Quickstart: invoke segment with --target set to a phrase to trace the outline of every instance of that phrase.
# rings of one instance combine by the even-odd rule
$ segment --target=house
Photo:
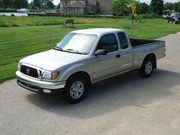
[[[112,0],[60,0],[60,11],[64,13],[75,14],[80,14],[97,13],[101,15],[111,15],[112,13],[109,8],[109,7],[112,2]]]

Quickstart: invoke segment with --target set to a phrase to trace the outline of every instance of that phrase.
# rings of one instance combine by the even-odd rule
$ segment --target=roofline
[[[101,35],[103,33],[111,33],[120,32],[124,32],[124,30],[123,29],[109,28],[91,28],[87,29],[84,29],[72,31],[71,33],[83,33],[92,34]]]

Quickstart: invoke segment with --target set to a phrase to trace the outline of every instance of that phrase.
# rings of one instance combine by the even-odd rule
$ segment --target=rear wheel
[[[154,63],[155,63],[151,57],[147,57],[144,61],[140,69],[139,70],[140,75],[145,78],[150,77],[153,71],[154,67]]]
[[[72,76],[70,79],[69,78],[66,85],[64,89],[63,95],[66,101],[68,101],[70,103],[74,104],[79,102],[83,100],[85,96],[88,86],[86,81],[84,77],[83,79],[83,77],[79,75],[74,75],[76,76]]]

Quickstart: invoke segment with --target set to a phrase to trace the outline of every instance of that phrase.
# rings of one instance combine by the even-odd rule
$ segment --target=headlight
[[[44,79],[50,79],[48,80],[52,79],[53,79],[53,80],[57,78],[59,74],[59,72],[55,72],[45,71],[43,72],[41,77]]]
[[[21,63],[19,61],[18,65],[18,69],[19,71],[21,67]]]

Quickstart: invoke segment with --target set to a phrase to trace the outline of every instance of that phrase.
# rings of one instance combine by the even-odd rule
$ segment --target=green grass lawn
[[[101,27],[102,28],[118,28],[123,29],[127,31],[129,35],[134,37],[139,38],[155,39],[173,33],[180,32],[180,25],[168,24],[165,20],[161,19],[149,19],[140,23],[134,21],[133,30],[131,33],[131,25],[132,23],[130,19],[123,19],[101,18],[72,18],[76,21],[73,27],[67,26],[69,27],[64,27],[63,24],[67,18],[59,17],[4,17],[0,16],[0,26],[4,23],[6,27],[0,27],[0,82],[15,77],[15,72],[17,69],[18,61],[22,58],[31,54],[32,54],[53,48],[55,47],[57,42],[58,42],[69,32],[76,29],[93,28]],[[15,25],[17,27],[11,27]]]

